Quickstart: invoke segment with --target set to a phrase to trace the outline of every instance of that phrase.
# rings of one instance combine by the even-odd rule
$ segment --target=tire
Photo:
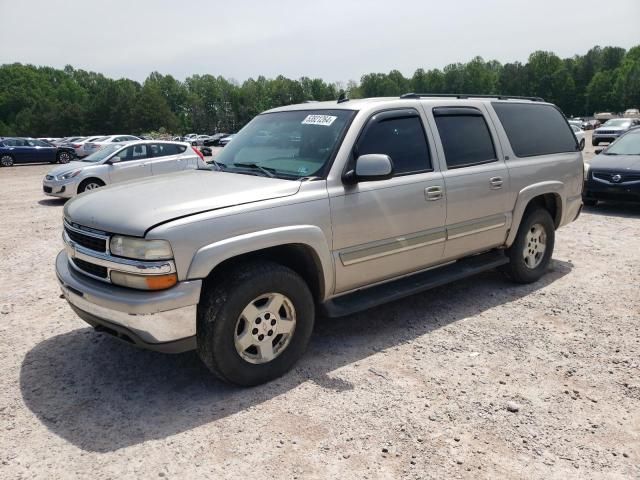
[[[298,361],[307,347],[313,328],[315,316],[315,308],[312,295],[303,279],[293,270],[273,262],[258,262],[243,264],[221,276],[222,280],[218,283],[206,282],[198,309],[197,322],[197,349],[199,357],[212,372],[223,381],[243,386],[251,386],[261,384],[282,376]],[[269,301],[281,307],[269,307]]]
[[[598,200],[595,199],[591,199],[583,198],[583,204],[586,206],[590,207],[594,207],[597,205],[598,201]]]
[[[12,156],[7,154],[5,154],[0,157],[0,166],[5,167],[10,167],[14,165],[14,160]]]
[[[584,150],[585,146],[585,139],[581,139],[579,145],[580,151]]]
[[[101,187],[105,185],[102,181],[96,178],[90,178],[82,181],[78,188],[78,194],[83,193],[86,191],[90,191]]]
[[[592,139],[592,146],[597,146],[599,145],[599,141],[594,139]]]
[[[535,282],[543,276],[549,265],[553,253],[555,238],[555,225],[549,212],[542,208],[536,208],[527,211],[521,221],[515,241],[506,253],[510,260],[509,264],[505,265],[502,270],[510,279],[516,282],[525,284]],[[541,246],[545,247],[542,251]]]
[[[69,152],[63,151],[62,151],[57,154],[57,162],[61,164],[65,164],[70,162],[72,160],[72,156]]]

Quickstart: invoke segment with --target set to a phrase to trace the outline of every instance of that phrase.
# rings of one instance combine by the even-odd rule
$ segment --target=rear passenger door
[[[186,149],[186,147],[173,144],[158,143],[150,144],[151,156],[152,156],[151,165],[152,174],[155,175],[170,173],[186,169],[188,165],[189,159],[182,158],[182,154]]]
[[[424,127],[421,115],[413,107],[379,112],[369,118],[358,138],[347,169],[353,168],[356,156],[368,154],[387,154],[394,164],[394,173],[391,179],[358,182],[354,185],[345,184],[330,191],[331,218],[333,231],[333,251],[336,267],[336,292],[340,293],[382,280],[413,272],[437,263],[441,260],[445,241],[444,223],[445,219],[444,189],[442,176],[432,159],[436,151],[430,148],[432,141]]]
[[[509,176],[493,125],[488,121],[483,105],[475,106],[449,106],[435,107],[431,110],[438,133],[437,145],[444,160],[443,173],[447,199],[446,240],[444,260],[452,259],[500,245],[505,241],[511,214],[508,205]]]

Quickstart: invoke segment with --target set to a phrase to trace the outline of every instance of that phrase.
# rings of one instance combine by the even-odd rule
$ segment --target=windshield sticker
[[[336,116],[322,115],[308,115],[302,122],[302,124],[313,125],[330,126],[337,118]]]

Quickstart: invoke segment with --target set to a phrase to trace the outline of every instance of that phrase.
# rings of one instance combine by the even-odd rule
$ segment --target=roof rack
[[[544,102],[544,99],[540,97],[520,96],[498,95],[465,94],[460,94],[422,93],[407,93],[400,96],[401,99],[416,99],[425,97],[448,98],[466,99],[473,98],[489,98],[503,100],[515,99],[516,100],[527,100],[537,102]]]

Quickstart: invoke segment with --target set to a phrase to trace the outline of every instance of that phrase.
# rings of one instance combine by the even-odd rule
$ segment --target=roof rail
[[[521,96],[499,95],[464,94],[422,93],[407,93],[400,96],[401,99],[417,99],[425,97],[448,98],[466,99],[473,98],[490,98],[502,100],[514,99],[517,100],[527,100],[537,102],[544,102],[544,99],[540,97]]]

